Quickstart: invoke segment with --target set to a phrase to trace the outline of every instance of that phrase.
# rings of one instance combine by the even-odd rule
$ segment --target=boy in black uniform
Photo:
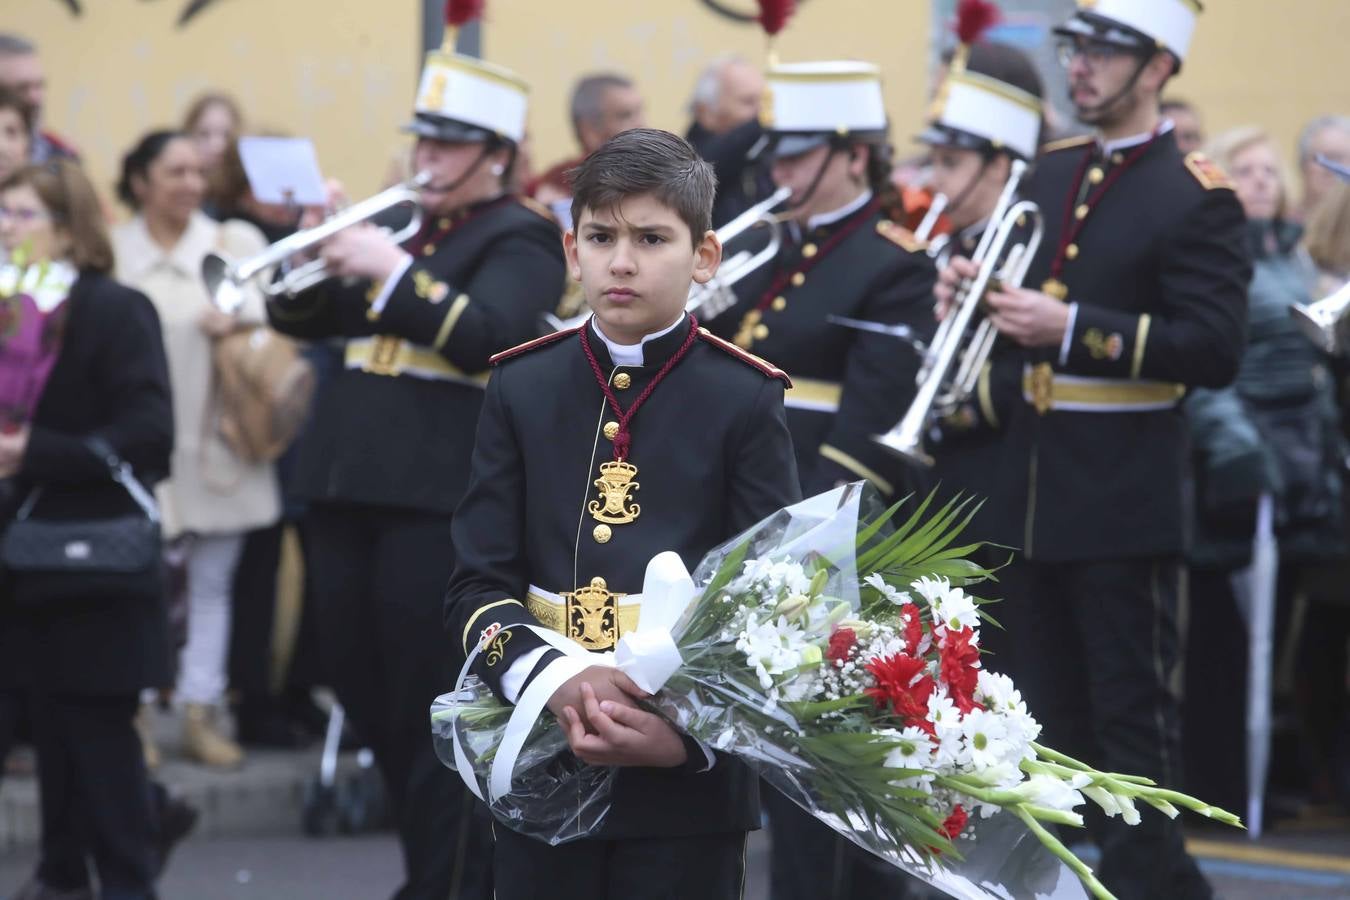
[[[471,481],[453,526],[457,566],[446,597],[446,622],[458,650],[492,640],[474,668],[508,703],[559,655],[526,629],[493,634],[506,623],[545,624],[593,650],[607,650],[638,615],[624,597],[641,590],[646,563],[660,551],[675,550],[692,570],[706,551],[800,497],[783,405],[786,376],[764,362],[704,332],[683,310],[691,279],[704,284],[715,273],[722,251],[709,225],[715,178],[684,140],[664,132],[640,128],[618,135],[585,161],[574,177],[573,230],[564,237],[569,266],[595,315],[586,323],[495,356],[473,458]],[[565,683],[548,704],[567,732],[573,752],[588,764],[622,766],[611,810],[598,837],[553,847],[496,827],[496,897],[593,900],[667,897],[732,898],[741,894],[745,833],[759,823],[756,778],[734,759],[717,756],[634,704],[641,692],[615,669],[596,666]],[[590,630],[574,612],[600,609],[614,629]]]
[[[1097,136],[1048,146],[1025,193],[1046,214],[1047,232],[1024,288],[989,292],[989,315],[1003,337],[1022,346],[1022,398],[1008,426],[1000,475],[1010,498],[997,540],[1023,549],[1024,558],[1000,575],[1008,600],[1000,615],[1014,639],[1019,686],[1045,728],[1048,742],[1105,770],[1136,773],[1173,786],[1181,779],[1178,704],[1171,682],[1180,659],[1178,619],[1182,602],[1187,436],[1179,402],[1190,386],[1221,387],[1235,378],[1244,343],[1248,262],[1243,211],[1223,174],[1199,154],[1182,155],[1158,107],[1159,93],[1186,54],[1198,7],[1192,0],[1080,0],[1080,10],[1058,30],[1077,117],[1096,126]],[[1177,823],[1145,808],[1139,825],[1130,828],[1118,819],[1088,818],[1102,851],[1100,880],[1120,898],[1209,898],[1213,892],[1185,850]],[[940,304],[971,270],[968,260],[954,260],[939,284]]]
[[[397,819],[408,876],[396,900],[486,900],[492,893],[486,861],[490,841],[487,818],[472,816],[472,796],[437,760],[426,729],[430,700],[454,677],[440,640],[440,601],[453,566],[450,518],[468,482],[469,461],[491,355],[530,337],[562,291],[565,269],[556,225],[504,192],[503,182],[525,125],[525,85],[505,71],[474,59],[432,53],[428,61],[413,123],[416,168],[433,176],[421,192],[423,230],[401,248],[371,224],[349,227],[324,244],[323,255],[332,273],[344,277],[269,303],[269,316],[276,329],[304,339],[346,338],[343,369],[321,395],[299,454],[297,489],[308,502],[309,563],[319,604],[320,649],[329,678],[359,735],[375,752]]]

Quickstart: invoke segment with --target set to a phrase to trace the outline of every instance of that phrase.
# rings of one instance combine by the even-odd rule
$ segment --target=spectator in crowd
[[[1302,187],[1301,201],[1291,217],[1297,222],[1307,222],[1322,199],[1337,182],[1337,176],[1316,161],[1321,157],[1343,166],[1350,165],[1350,116],[1330,115],[1316,118],[1306,125],[1300,135],[1298,143],[1298,161]]]
[[[37,520],[62,521],[145,515],[128,491],[111,480],[107,456],[124,459],[139,482],[151,486],[168,472],[173,435],[170,389],[158,317],[147,297],[112,280],[113,255],[96,192],[75,163],[59,160],[23,168],[0,182],[0,243],[11,252],[22,246],[33,261],[44,264],[40,278],[11,309],[18,317],[0,340],[0,402],[7,427],[0,431],[0,479],[15,479],[14,499],[36,500],[28,515]],[[165,684],[168,677],[168,630],[161,573],[156,567],[121,579],[102,574],[12,572],[0,594],[0,691],[19,689],[27,702],[37,754],[42,825],[39,863],[32,879],[14,895],[19,900],[92,900],[90,861],[104,900],[151,900],[160,859],[154,797],[133,725],[141,690]],[[17,512],[14,502],[0,506],[0,527],[7,527]]]
[[[4,87],[0,87],[0,180],[6,179],[29,162],[31,145],[32,117],[30,109],[17,94]]]
[[[644,126],[644,110],[641,96],[632,80],[626,76],[615,73],[599,73],[583,77],[575,84],[570,101],[570,120],[580,151],[579,155],[560,162],[536,177],[526,185],[526,194],[551,208],[555,217],[563,227],[570,227],[571,189],[567,173],[574,168],[587,156],[612,137],[623,131]]]
[[[283,586],[297,582],[308,585],[303,562],[303,534],[298,534],[304,502],[286,497],[296,455],[294,446],[277,460],[276,468],[282,491],[283,516],[280,522],[247,534],[234,579],[229,671],[231,694],[235,699],[236,736],[242,745],[285,747],[306,743],[323,729],[324,719],[310,699],[310,690],[316,677],[317,628],[308,591],[297,597],[283,597]],[[270,245],[295,232],[299,213],[286,205],[260,203],[252,193],[235,141],[230,142],[208,182],[206,205],[219,221],[239,220],[256,226]],[[300,605],[298,632],[290,652],[273,652],[274,624],[278,610],[286,601]],[[325,342],[312,342],[301,349],[323,381],[341,365],[341,356]],[[281,657],[288,659],[280,697],[273,692],[273,659]],[[300,579],[278,580],[283,559],[302,573]],[[286,540],[287,528],[296,530],[298,540]]]
[[[1273,497],[1280,577],[1276,605],[1276,648],[1285,647],[1296,596],[1305,592],[1310,569],[1344,555],[1342,465],[1345,447],[1340,431],[1329,361],[1300,331],[1290,315],[1290,306],[1312,302],[1312,272],[1298,248],[1302,229],[1286,219],[1288,193],[1277,149],[1265,131],[1249,126],[1222,134],[1205,151],[1232,177],[1249,222],[1249,242],[1255,265],[1249,296],[1248,342],[1236,383],[1225,390],[1195,390],[1185,404],[1199,458],[1197,474],[1197,538],[1192,554],[1192,619],[1213,626],[1191,634],[1188,672],[1197,696],[1213,696],[1200,683],[1242,682],[1246,657],[1241,621],[1229,580],[1232,572],[1248,564],[1260,494]],[[1243,761],[1231,748],[1243,746],[1243,704],[1238,696],[1189,706],[1184,730],[1190,787],[1218,802],[1242,807]]]
[[[1326,297],[1350,281],[1350,183],[1336,183],[1327,193],[1307,223],[1305,246],[1310,259],[1317,272],[1315,297]]]
[[[763,134],[758,117],[764,90],[764,78],[760,69],[741,56],[730,55],[716,58],[699,74],[689,106],[692,122],[685,137],[700,155],[713,164],[717,180],[717,192],[713,212],[713,226],[718,227],[772,193],[774,187],[766,166],[755,164],[748,156]]]
[[[235,100],[225,93],[209,92],[201,95],[190,105],[185,116],[182,130],[191,138],[196,147],[208,180],[214,178],[228,150],[241,134],[243,119],[241,109]]]
[[[184,747],[189,757],[205,765],[228,768],[238,765],[244,757],[239,746],[227,736],[218,719],[218,709],[225,697],[232,582],[246,531],[274,523],[279,515],[279,495],[273,466],[244,461],[233,452],[219,433],[213,392],[212,341],[232,331],[241,321],[262,322],[264,313],[260,292],[247,288],[243,307],[235,318],[218,311],[210,300],[200,274],[202,259],[213,250],[240,259],[262,250],[265,240],[255,227],[240,221],[214,222],[199,210],[206,185],[196,144],[182,132],[154,131],[143,137],[124,158],[117,195],[136,215],[113,232],[119,278],[148,294],[162,319],[173,391],[176,440],[171,477],[161,488],[166,537],[187,539],[188,625],[177,682],[177,698],[185,707]]]
[[[1178,148],[1184,155],[1201,149],[1206,139],[1202,120],[1197,109],[1186,100],[1178,98],[1169,98],[1160,103],[1160,114],[1166,119],[1172,121]]]
[[[1345,678],[1350,652],[1350,605],[1344,585],[1350,582],[1350,559],[1343,558],[1331,565],[1319,568],[1309,580],[1303,634],[1299,658],[1303,662],[1298,697],[1303,719],[1309,726],[1307,763],[1314,802],[1338,801],[1342,811],[1350,811],[1350,685]],[[1317,275],[1314,298],[1328,297],[1350,282],[1350,183],[1335,183],[1311,216],[1305,234],[1305,248]],[[1334,361],[1342,437],[1350,438],[1350,366],[1343,355]],[[1342,510],[1346,521],[1350,521],[1350,496],[1342,495]]]
[[[70,143],[53,133],[42,129],[46,81],[36,45],[15,33],[0,33],[0,85],[16,93],[29,108],[32,140],[29,151],[32,162],[41,163],[53,158],[78,159],[78,153]]]

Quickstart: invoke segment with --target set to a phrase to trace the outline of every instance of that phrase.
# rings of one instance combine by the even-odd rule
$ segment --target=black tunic
[[[632,443],[628,461],[638,469],[632,500],[641,507],[636,521],[613,525],[601,543],[586,504],[599,496],[595,485],[600,465],[614,459],[603,426],[614,419],[574,330],[539,340],[531,347],[498,363],[488,387],[468,489],[454,521],[456,568],[446,598],[446,622],[456,651],[467,651],[492,624],[538,623],[523,605],[530,585],[559,594],[603,578],[611,592],[640,593],[647,562],[657,553],[673,549],[692,571],[708,550],[799,498],[797,475],[784,415],[781,372],[702,334],[630,421]],[[709,772],[632,768],[622,770],[603,837],[654,837],[743,830],[755,827],[759,816],[754,777],[736,761],[721,757]],[[591,333],[592,350],[625,410],[688,336],[688,319],[672,332],[646,344],[642,367],[614,367],[600,336]],[[500,693],[500,678],[518,657],[544,644],[533,633],[517,628],[498,654],[480,655],[474,670]]]
[[[1005,355],[1000,362],[1017,367],[1047,362],[1055,374],[1114,380],[1129,390],[1144,382],[1182,387],[1221,387],[1234,379],[1245,343],[1246,292],[1251,273],[1242,207],[1222,175],[1195,155],[1183,159],[1170,132],[1160,135],[1090,206],[1060,276],[1077,311],[1064,363],[1057,348]],[[1013,405],[999,483],[1009,498],[997,539],[1023,549],[1029,558],[1047,562],[1175,555],[1186,545],[1183,479],[1188,463],[1186,424],[1178,405],[1144,411],[1092,412],[1058,409],[1042,413],[1026,401]],[[1088,160],[1098,152],[1096,142],[1080,141],[1049,147],[1025,191],[1046,217],[1046,235],[1024,285],[1038,289],[1047,280],[1066,220],[1073,221],[1084,201],[1077,188],[1078,174],[1084,173],[1082,195],[1093,191],[1092,167],[1103,170],[1107,179],[1125,157]],[[999,384],[1017,383],[1017,373],[1005,370]]]
[[[321,394],[300,451],[294,490],[304,499],[391,506],[450,514],[464,489],[490,355],[537,335],[541,314],[552,311],[562,293],[565,270],[557,225],[513,199],[504,197],[467,210],[454,219],[428,219],[422,235],[407,244],[416,259],[398,283],[381,314],[374,316],[369,302],[379,291],[367,281],[348,286],[331,280],[296,296],[269,302],[269,318],[276,329],[303,339],[380,337],[373,343],[393,349],[400,339],[417,352],[439,358],[443,378],[428,379],[403,371],[395,376],[377,364],[344,368]]]
[[[789,374],[796,388],[788,394],[788,417],[805,494],[815,494],[843,481],[868,479],[886,494],[902,494],[919,486],[917,471],[871,440],[895,426],[913,399],[920,355],[897,338],[852,329],[827,321],[831,315],[881,323],[909,325],[921,339],[927,339],[935,328],[932,293],[936,270],[919,242],[885,217],[874,202],[838,221],[812,230],[796,241],[785,227],[784,242],[775,260],[736,284],[737,305],[713,319],[710,329],[763,357]],[[726,258],[743,249],[757,249],[769,239],[761,228],[728,246]]]

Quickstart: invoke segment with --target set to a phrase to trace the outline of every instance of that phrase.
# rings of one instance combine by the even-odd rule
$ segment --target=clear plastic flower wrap
[[[1135,776],[1103,773],[1036,743],[1040,728],[1010,680],[982,667],[978,635],[985,603],[965,591],[992,578],[969,558],[978,545],[958,541],[972,504],[956,500],[930,513],[931,497],[897,525],[898,505],[884,510],[869,487],[854,483],[814,497],[776,513],[708,554],[692,575],[671,576],[665,553],[649,566],[638,627],[612,654],[574,655],[581,663],[617,664],[654,693],[647,705],[705,744],[748,763],[768,782],[836,833],[955,897],[1110,897],[1094,875],[1044,825],[1082,825],[1077,808],[1090,799],[1111,815],[1138,822],[1137,799],[1175,816],[1179,805],[1236,825],[1236,817]],[[614,770],[585,766],[569,753],[563,734],[549,713],[503,707],[477,679],[463,678],[457,693],[438,698],[432,717],[438,750],[507,827],[555,845],[595,833],[608,810]],[[565,638],[547,638],[566,651]]]

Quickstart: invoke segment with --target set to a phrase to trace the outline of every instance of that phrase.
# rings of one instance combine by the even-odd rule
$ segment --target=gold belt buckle
[[[564,593],[566,636],[590,650],[602,651],[611,649],[618,642],[619,630],[617,600],[624,595],[610,592],[604,579],[597,576],[591,580],[589,586]]]
[[[1042,362],[1036,365],[1031,371],[1031,385],[1032,403],[1038,414],[1045,415],[1050,411],[1053,405],[1053,370],[1051,364]]]
[[[370,359],[363,368],[368,373],[387,376],[397,376],[401,371],[401,366],[398,359],[403,343],[402,339],[386,335],[375,336],[372,343]]]

